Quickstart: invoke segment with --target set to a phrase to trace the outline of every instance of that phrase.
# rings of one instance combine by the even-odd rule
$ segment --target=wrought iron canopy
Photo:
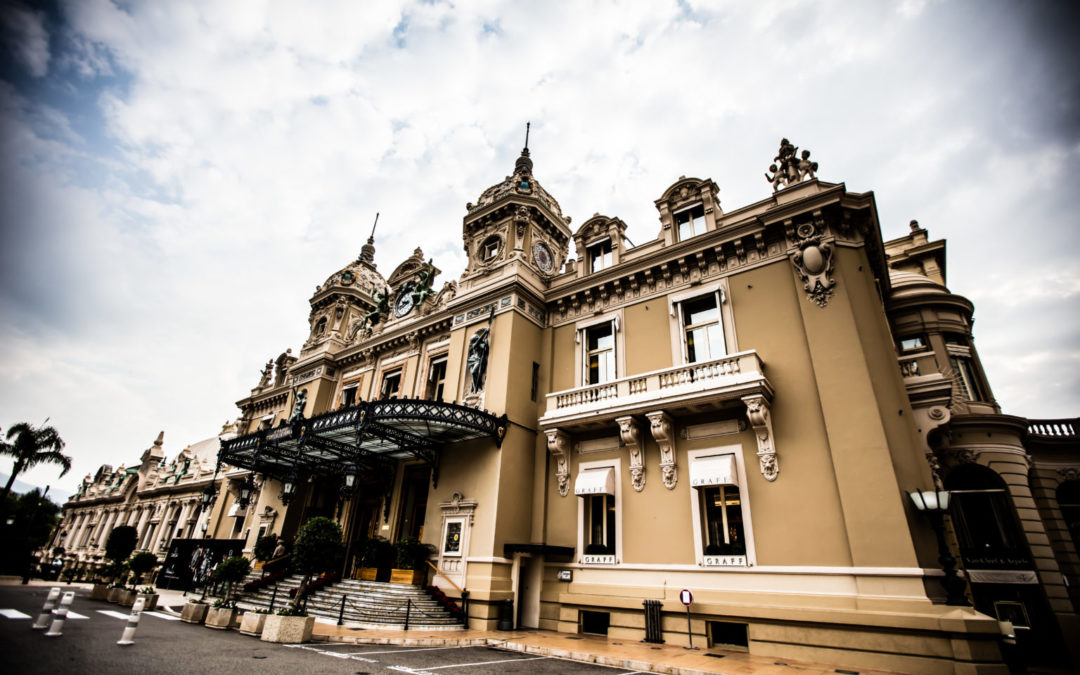
[[[364,473],[381,473],[399,459],[421,459],[432,467],[433,484],[437,485],[440,452],[446,445],[490,436],[500,447],[507,428],[507,415],[498,417],[488,412],[451,403],[414,399],[393,399],[374,401],[361,401],[352,406],[223,441],[218,456],[219,462],[281,479],[293,471],[318,475],[343,475],[348,466],[354,464]]]

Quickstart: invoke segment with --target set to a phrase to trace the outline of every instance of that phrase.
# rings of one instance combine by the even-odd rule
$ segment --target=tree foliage
[[[152,571],[158,564],[158,558],[152,553],[144,551],[136,554],[132,556],[128,563],[129,569],[140,579],[146,574]]]
[[[342,531],[337,523],[327,517],[315,517],[308,521],[301,527],[293,547],[292,561],[296,570],[302,574],[309,575],[330,571],[339,568],[343,554]]]
[[[270,560],[277,545],[278,540],[276,536],[271,534],[262,536],[258,538],[254,547],[253,552],[255,559],[260,562],[265,562]]]
[[[4,511],[7,515],[0,523],[0,541],[4,542],[0,549],[0,574],[24,574],[34,562],[32,553],[46,544],[58,519],[59,507],[47,498],[43,499],[40,491],[35,489],[23,495],[8,494]]]
[[[119,562],[127,559],[135,549],[137,534],[136,528],[132,526],[122,525],[112,529],[106,541],[105,553],[106,557],[115,562]]]
[[[6,508],[6,498],[14,481],[19,474],[40,464],[57,464],[62,467],[61,478],[71,469],[71,458],[61,452],[65,445],[55,428],[48,426],[35,427],[25,422],[13,425],[7,431],[6,440],[0,441],[0,455],[7,455],[13,457],[13,466],[9,478],[0,495],[0,509]]]

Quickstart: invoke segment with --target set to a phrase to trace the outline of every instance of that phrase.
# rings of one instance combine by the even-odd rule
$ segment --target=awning
[[[340,475],[352,464],[360,469],[383,471],[399,459],[421,459],[432,467],[433,484],[437,486],[439,453],[446,445],[487,437],[493,439],[500,447],[508,425],[507,417],[451,403],[414,399],[394,399],[379,401],[361,401],[351,406],[224,441],[218,455],[218,462],[281,479],[294,472],[307,474]]]
[[[694,487],[722,485],[737,485],[737,477],[734,456],[730,454],[707,457],[694,460],[690,465],[690,484]]]
[[[575,495],[579,496],[597,494],[603,494],[614,495],[614,471],[612,467],[607,467],[599,469],[589,469],[583,470],[579,473],[575,482]]]

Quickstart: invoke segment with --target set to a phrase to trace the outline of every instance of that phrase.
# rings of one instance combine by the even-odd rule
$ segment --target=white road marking
[[[456,645],[452,646],[435,647],[423,648],[407,648],[386,650],[358,652],[366,655],[379,654],[405,653],[414,652],[440,650],[465,649],[476,647],[478,645]],[[348,646],[358,647],[360,645],[350,644]]]
[[[89,617],[69,610],[66,619],[89,619]]]
[[[97,610],[99,614],[103,614],[117,619],[125,620],[129,618],[129,614],[126,614],[119,612],[111,610]]]
[[[30,619],[31,616],[14,609],[0,609],[0,615],[1,615],[8,619]]]
[[[147,611],[143,613],[145,614],[169,621],[179,621],[180,617],[162,613],[154,611]]]
[[[454,664],[429,667],[417,672],[423,672],[442,669],[463,667],[482,666],[494,664],[513,662],[521,662],[548,659],[552,657],[546,656],[538,656],[540,657],[510,659],[460,664]]]
[[[299,644],[285,644],[286,647],[302,649],[339,658],[356,660],[369,663],[378,663],[378,661],[351,654],[344,654],[336,652],[325,651],[316,647]]]

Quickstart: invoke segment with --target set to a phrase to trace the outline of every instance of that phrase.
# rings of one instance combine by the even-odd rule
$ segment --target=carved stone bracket
[[[1080,479],[1080,469],[1073,467],[1058,469],[1057,473],[1061,476],[1064,481],[1068,481]]]
[[[621,441],[628,448],[630,455],[629,467],[634,490],[640,492],[644,489],[645,481],[644,452],[644,442],[638,421],[631,416],[616,418],[615,422],[619,425]]]
[[[810,238],[800,244],[798,249],[791,254],[791,260],[796,271],[803,282],[808,298],[821,307],[825,307],[833,293],[836,281],[831,278],[833,248],[831,243],[822,241],[821,235]]]
[[[674,428],[673,421],[670,415],[663,411],[645,413],[651,424],[651,432],[660,449],[660,465],[664,486],[669,489],[674,489],[677,483],[677,470],[674,452]]]
[[[950,453],[955,463],[960,464],[972,464],[977,463],[980,452],[970,448],[958,448],[952,450]]]
[[[779,472],[778,459],[774,443],[774,438],[769,404],[765,397],[760,395],[754,395],[741,398],[747,407],[747,415],[757,440],[760,471],[767,481],[776,481]]]
[[[546,430],[548,450],[556,460],[556,474],[560,496],[565,497],[569,491],[569,463],[570,435],[559,429]]]

